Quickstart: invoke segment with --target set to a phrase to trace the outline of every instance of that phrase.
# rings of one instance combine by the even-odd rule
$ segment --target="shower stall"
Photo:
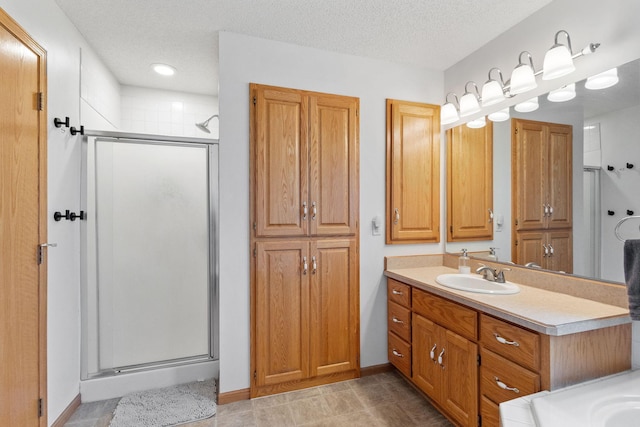
[[[82,202],[86,220],[82,222],[82,375],[81,389],[84,400],[97,400],[120,396],[131,391],[209,378],[217,376],[218,342],[217,243],[218,181],[218,140],[90,131],[83,140],[83,175]]]

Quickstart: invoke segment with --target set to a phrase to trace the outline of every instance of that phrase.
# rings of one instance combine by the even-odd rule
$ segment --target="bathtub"
[[[501,418],[502,427],[519,426],[554,427],[640,427],[640,369],[606,377],[552,392],[544,392],[500,404]]]

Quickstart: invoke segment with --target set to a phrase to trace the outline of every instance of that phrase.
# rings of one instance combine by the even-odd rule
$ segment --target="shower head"
[[[209,122],[214,118],[218,118],[219,121],[219,115],[215,114],[213,115],[203,122],[198,123],[194,124],[201,130],[207,133],[210,133],[210,130],[208,128]]]

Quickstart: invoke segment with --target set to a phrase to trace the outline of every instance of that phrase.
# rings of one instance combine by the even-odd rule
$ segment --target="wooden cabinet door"
[[[308,97],[298,91],[256,85],[252,85],[254,116],[252,123],[252,158],[255,175],[251,177],[254,193],[252,198],[255,204],[252,210],[256,237],[291,236],[302,236],[308,234],[308,213],[310,208],[308,204]]]
[[[444,348],[445,344],[442,337],[442,328],[431,321],[421,316],[414,313],[412,319],[412,378],[415,384],[432,399],[440,404],[443,400],[442,391],[443,393],[442,380],[443,370],[437,362],[438,355]]]
[[[547,258],[547,263],[545,268],[556,271],[560,271],[568,273],[573,273],[572,244],[572,232],[569,230],[556,230],[547,232],[547,244],[550,252]]]
[[[568,228],[572,227],[572,186],[573,182],[572,175],[572,126],[568,125],[554,125],[548,126],[548,186],[546,199],[550,207],[550,211],[547,216],[547,228]]]
[[[256,358],[255,362],[256,376],[255,381],[258,386],[270,385],[295,380],[300,380],[309,376],[309,296],[310,260],[308,252],[309,244],[304,241],[292,241],[256,242],[255,325]]]
[[[309,216],[312,235],[355,235],[359,209],[358,184],[358,121],[357,117],[358,99],[341,96],[319,95],[310,97],[310,121],[311,125],[310,154],[310,183]]]
[[[447,241],[493,240],[493,222],[490,214],[493,210],[493,125],[489,121],[483,129],[473,129],[463,125],[447,130]]]
[[[446,351],[443,357],[443,371],[446,378],[443,382],[443,394],[444,398],[441,403],[451,416],[456,419],[461,426],[477,427],[478,401],[478,373],[477,358],[478,352],[476,344],[448,330],[443,330],[444,347]]]
[[[311,376],[325,375],[352,370],[359,370],[358,358],[359,338],[358,331],[359,315],[358,264],[355,238],[341,240],[324,240],[311,242],[311,257],[309,267],[311,284],[310,291],[310,338]]]
[[[387,100],[387,233],[386,240],[388,244],[403,243],[438,242],[440,238],[439,226],[440,198],[439,188],[440,134],[440,117],[439,106],[392,100]]]
[[[545,127],[540,123],[514,119],[512,123],[513,140],[512,147],[512,155],[514,159],[513,172],[514,201],[515,205],[514,230],[528,230],[545,228],[545,206],[548,202],[546,198],[548,175],[546,163],[547,159],[547,148]]]
[[[514,232],[515,236],[515,241],[514,262],[522,265],[533,262],[543,268],[546,268],[546,257],[544,252],[544,248],[546,244],[545,233],[542,231],[524,231],[522,232]]]

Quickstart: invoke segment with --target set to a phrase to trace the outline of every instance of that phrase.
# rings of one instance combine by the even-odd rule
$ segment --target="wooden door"
[[[444,398],[442,404],[449,414],[455,418],[462,426],[477,427],[478,401],[478,374],[477,357],[478,353],[476,344],[448,330],[443,330],[444,345],[446,350],[443,356],[443,371],[446,378],[443,382],[443,392]]]
[[[308,97],[298,91],[251,84],[254,113],[251,130],[253,142],[251,159],[256,163],[252,169],[256,174],[252,176],[254,192],[253,225],[257,237],[290,236],[302,236],[308,234],[309,215],[308,196]]]
[[[484,128],[478,129],[473,129],[463,125],[447,130],[447,241],[493,240],[493,221],[491,215],[493,208],[493,130],[492,122],[488,122]]]
[[[572,244],[572,234],[571,230],[554,230],[547,232],[547,240],[549,255],[547,258],[547,264],[545,268],[556,271],[561,271],[567,273],[573,273]]]
[[[358,167],[359,163],[357,138],[358,132],[357,112],[358,108],[358,99],[341,96],[323,95],[310,96],[310,123],[311,127],[310,158],[310,182],[309,215],[312,235],[324,236],[331,235],[352,235],[356,234],[358,206]]]
[[[443,371],[441,367],[437,362],[437,358],[444,348],[445,344],[441,335],[442,328],[431,321],[419,315],[413,313],[412,322],[412,378],[415,384],[432,399],[440,404],[443,399],[442,379]]]
[[[548,184],[546,200],[550,207],[550,211],[547,216],[547,228],[568,228],[572,227],[572,186],[573,182],[572,171],[572,125],[558,125],[554,124],[548,126]]]
[[[512,123],[512,154],[514,161],[512,167],[514,196],[513,201],[516,205],[514,211],[514,230],[522,230],[541,229],[545,227],[545,206],[548,202],[546,198],[548,183],[546,134],[544,126],[540,123],[514,119]]]
[[[514,232],[515,238],[515,250],[513,251],[515,263],[523,265],[532,262],[543,268],[546,268],[546,253],[545,255],[546,237],[544,231],[525,231],[521,232]]]
[[[311,322],[310,337],[311,376],[326,375],[353,370],[359,371],[358,357],[359,339],[358,329],[359,317],[359,306],[357,243],[353,238],[342,240],[324,240],[311,242],[311,255],[309,267],[311,280],[310,301],[309,305]]]
[[[439,184],[440,180],[440,115],[439,106],[392,100],[387,101],[387,243],[409,243],[438,242],[440,238],[439,222],[440,204]]]
[[[255,319],[255,332],[256,354],[255,367],[256,371],[255,380],[257,386],[277,384],[289,381],[300,380],[309,376],[309,288],[310,268],[309,245],[306,241],[289,240],[289,241],[266,241],[256,243]]]
[[[39,263],[38,248],[46,239],[46,193],[47,189],[46,170],[46,113],[44,109],[46,89],[46,52],[14,21],[0,9],[0,201],[0,426],[46,426],[46,294],[46,259]]]

